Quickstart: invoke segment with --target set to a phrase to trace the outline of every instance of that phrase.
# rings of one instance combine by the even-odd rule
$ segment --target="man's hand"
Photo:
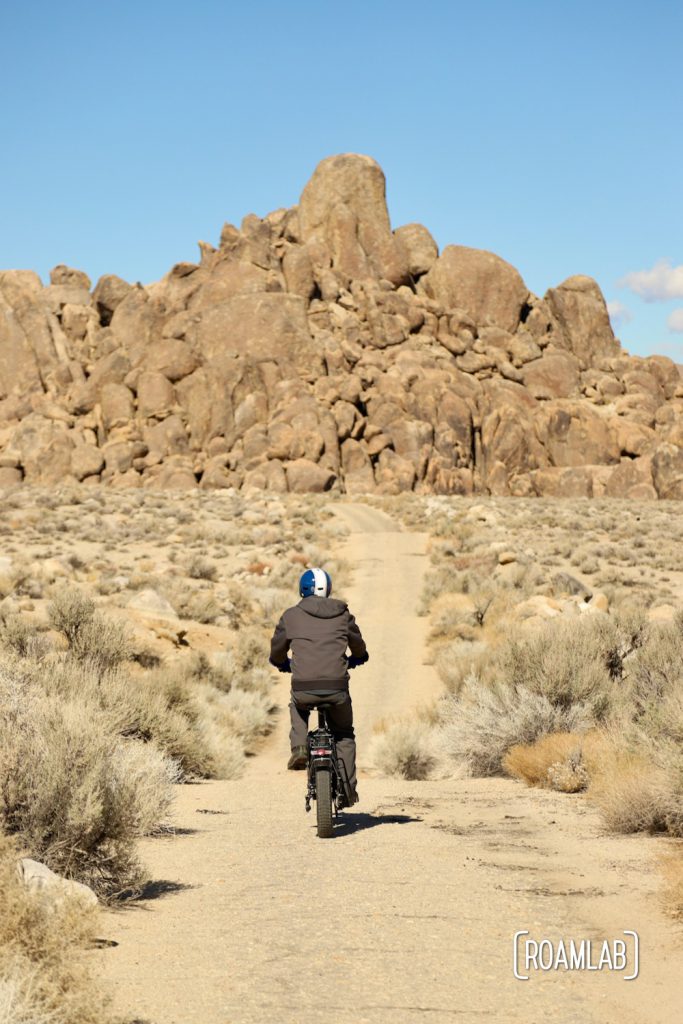
[[[369,655],[367,652],[362,656],[358,657],[351,655],[347,660],[348,668],[351,669],[355,668],[361,665],[366,664],[369,660]]]
[[[291,662],[288,657],[284,662],[280,663],[275,662],[269,658],[269,663],[274,667],[281,673],[291,673]]]

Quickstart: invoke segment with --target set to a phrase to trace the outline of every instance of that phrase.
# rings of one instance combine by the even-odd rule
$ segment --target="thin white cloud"
[[[667,326],[669,331],[673,333],[683,333],[683,308],[678,308],[673,310],[667,319]]]
[[[651,269],[631,272],[627,274],[617,282],[619,287],[626,287],[648,303],[666,301],[683,297],[683,265],[673,266],[666,258],[658,261]]]
[[[620,300],[612,300],[607,302],[607,308],[611,323],[614,329],[620,327],[629,322],[633,319],[633,314]]]

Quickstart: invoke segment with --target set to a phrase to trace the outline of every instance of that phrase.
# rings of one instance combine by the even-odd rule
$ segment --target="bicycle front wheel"
[[[333,836],[332,788],[331,783],[331,774],[329,769],[317,769],[315,778],[316,792],[317,834],[319,838],[329,838]]]

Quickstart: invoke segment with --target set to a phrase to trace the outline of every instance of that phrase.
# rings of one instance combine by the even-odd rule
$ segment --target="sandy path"
[[[105,917],[105,933],[119,945],[92,955],[116,991],[116,1006],[128,1019],[163,1024],[297,1024],[335,1021],[344,1024],[413,1024],[417,1021],[481,1021],[668,1022],[679,1019],[675,979],[681,968],[671,927],[660,919],[652,896],[656,886],[648,840],[605,838],[581,798],[534,791],[505,780],[455,780],[412,783],[360,774],[361,803],[330,842],[316,839],[314,818],[303,813],[303,774],[286,772],[287,724],[284,713],[264,752],[251,762],[243,780],[180,787],[176,820],[180,834],[143,843],[143,857],[167,894]],[[414,611],[426,565],[424,535],[399,532],[392,520],[366,507],[345,505],[339,513],[353,530],[345,554],[353,559],[356,581],[346,594],[371,647],[371,662],[352,677],[362,766],[374,720],[431,697],[438,689],[432,670],[423,664],[424,621]],[[518,928],[551,938],[613,938],[635,926],[643,944],[641,977],[631,984],[606,973],[543,974],[523,983],[512,978],[512,935]],[[277,691],[284,708],[288,695],[284,680]]]

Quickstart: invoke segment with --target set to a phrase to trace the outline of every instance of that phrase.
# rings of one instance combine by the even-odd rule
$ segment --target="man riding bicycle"
[[[356,751],[351,698],[349,692],[349,669],[368,661],[369,655],[358,625],[345,602],[330,597],[332,586],[330,576],[320,568],[306,570],[299,582],[300,602],[284,612],[275,629],[271,642],[270,663],[283,672],[292,671],[292,688],[290,704],[291,728],[290,734],[291,754],[287,768],[293,770],[305,769],[307,762],[307,733],[310,710],[322,702],[331,705],[327,717],[335,739],[339,756],[344,763],[355,802],[358,798],[356,786]],[[291,647],[291,663],[287,655]],[[346,654],[348,648],[351,653],[350,659]]]

